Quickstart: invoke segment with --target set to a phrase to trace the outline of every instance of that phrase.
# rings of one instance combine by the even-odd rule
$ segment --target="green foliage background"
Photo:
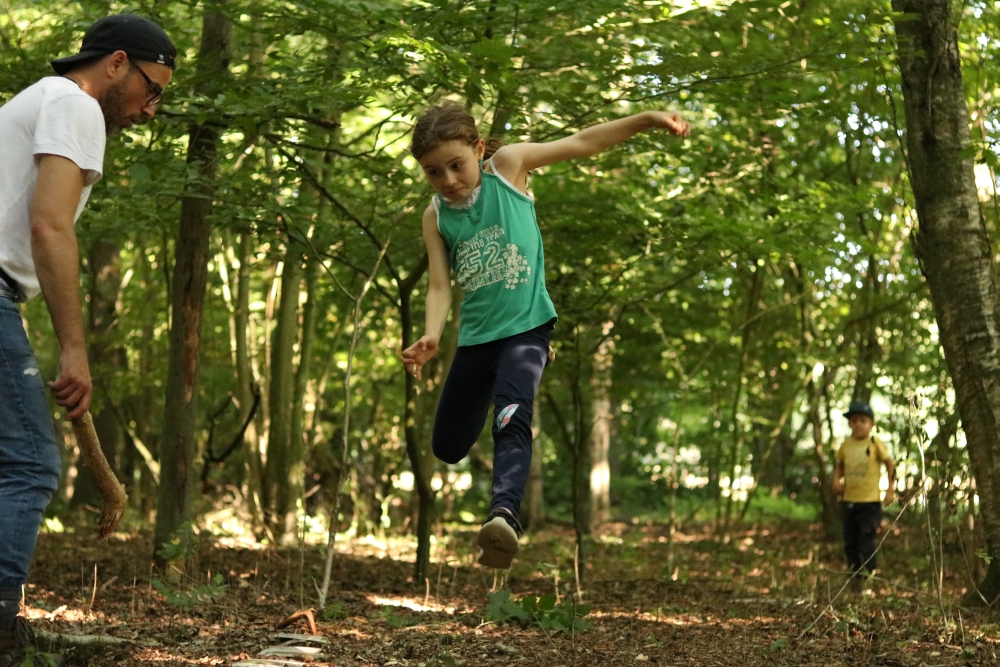
[[[694,127],[684,142],[651,131],[594,158],[542,169],[531,178],[547,252],[547,283],[561,317],[553,337],[559,360],[545,373],[539,410],[547,512],[555,518],[571,514],[573,445],[591,437],[594,356],[609,341],[613,360],[611,480],[615,516],[663,516],[672,487],[678,487],[682,509],[732,521],[763,488],[814,514],[832,445],[848,431],[839,414],[853,396],[872,396],[880,435],[890,442],[907,486],[920,476],[920,451],[953,411],[953,399],[922,277],[908,243],[915,224],[900,137],[902,102],[888,2],[833,0],[825,3],[675,1],[232,1],[218,4],[234,25],[230,73],[212,99],[195,94],[202,2],[12,1],[0,18],[0,102],[48,73],[47,59],[73,51],[87,25],[108,12],[136,11],[160,20],[180,48],[179,67],[155,121],[109,142],[104,176],[78,226],[83,249],[100,239],[121,249],[116,319],[104,342],[127,353],[125,368],[95,361],[95,411],[109,404],[156,457],[167,354],[168,294],[181,196],[200,176],[185,160],[189,125],[209,122],[225,128],[218,170],[210,286],[203,325],[200,446],[220,451],[241,422],[235,410],[215,414],[235,387],[232,309],[240,237],[252,239],[249,347],[264,399],[258,429],[266,435],[275,283],[290,238],[304,243],[303,261],[322,261],[315,290],[319,315],[305,394],[306,418],[306,514],[322,513],[329,501],[344,407],[341,387],[351,329],[365,327],[354,368],[349,521],[363,531],[408,524],[410,494],[400,481],[408,467],[402,442],[403,383],[399,298],[392,279],[423,270],[419,219],[430,193],[407,149],[413,118],[426,104],[447,96],[468,102],[484,130],[514,142],[554,140],[587,125],[647,109],[680,109]],[[978,160],[990,181],[995,165],[994,57],[999,14],[994,3],[969,2],[960,28]],[[483,512],[489,496],[489,474],[466,461],[451,472],[469,471],[473,485],[460,491],[441,465],[440,513],[446,520]],[[225,498],[240,506],[251,495],[239,449],[224,464],[211,467],[201,512]],[[136,519],[144,522],[152,509],[149,472],[126,439],[115,461],[131,489]],[[26,307],[31,339],[50,377],[58,355],[41,299]],[[955,509],[968,500],[968,476],[960,435],[939,476]],[[392,244],[360,322],[350,322],[351,301],[389,234]],[[994,231],[998,212],[990,191],[984,213]],[[480,458],[489,459],[488,434]]]

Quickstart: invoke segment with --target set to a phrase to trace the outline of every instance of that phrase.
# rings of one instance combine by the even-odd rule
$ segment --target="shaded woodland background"
[[[475,526],[489,506],[491,453],[488,429],[468,460],[450,468],[434,460],[428,444],[436,400],[451,354],[445,351],[417,383],[400,367],[398,352],[422,333],[426,261],[418,220],[430,193],[407,149],[413,119],[427,103],[449,95],[471,105],[485,135],[513,141],[554,139],[596,122],[650,108],[681,110],[693,125],[684,142],[649,132],[595,158],[541,169],[531,180],[547,252],[548,287],[561,317],[553,336],[558,360],[547,369],[536,408],[536,455],[524,517],[531,530],[554,524],[573,544],[578,565],[600,551],[601,527],[618,520],[665,526],[660,578],[676,580],[677,529],[697,523],[722,545],[763,520],[814,521],[833,537],[839,520],[830,487],[834,446],[849,433],[841,414],[850,400],[870,400],[899,468],[902,519],[927,549],[926,571],[939,571],[944,543],[961,549],[955,592],[970,592],[1000,555],[1000,542],[984,529],[979,489],[994,465],[972,466],[931,298],[913,244],[918,225],[907,160],[897,15],[887,2],[861,0],[818,2],[610,1],[342,1],[64,2],[7,0],[0,16],[0,102],[49,72],[48,59],[75,51],[84,28],[106,13],[133,10],[158,20],[178,44],[182,58],[155,121],[109,141],[104,173],[78,226],[95,390],[92,410],[105,453],[131,494],[125,532],[156,528],[144,557],[174,564],[193,553],[185,545],[198,533],[231,544],[325,544],[330,531],[356,539],[416,535],[413,581],[433,578],[432,551],[448,525]],[[963,91],[971,134],[960,159],[973,164],[984,248],[997,245],[997,92],[1000,3],[955,4]],[[52,406],[68,473],[47,515],[47,531],[75,530],[100,501],[66,425]],[[58,355],[44,303],[40,298],[25,307],[26,326],[47,377],[55,377]],[[454,321],[445,338],[454,351]]]

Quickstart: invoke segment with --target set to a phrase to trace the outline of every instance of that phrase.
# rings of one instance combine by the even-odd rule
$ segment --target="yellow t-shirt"
[[[836,460],[844,463],[845,483],[844,502],[881,502],[881,494],[879,486],[883,462],[891,458],[886,446],[879,438],[872,436],[861,442],[852,437],[846,438],[836,453]]]

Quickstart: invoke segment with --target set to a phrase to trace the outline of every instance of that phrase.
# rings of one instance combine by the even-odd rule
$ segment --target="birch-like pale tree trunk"
[[[590,434],[590,474],[591,530],[610,520],[610,474],[609,453],[611,441],[612,419],[610,397],[614,343],[609,333],[614,323],[610,322],[604,325],[603,333],[605,337],[594,356],[591,379],[593,425]]]

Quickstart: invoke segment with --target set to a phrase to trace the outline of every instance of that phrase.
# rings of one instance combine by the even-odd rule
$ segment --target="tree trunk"
[[[299,351],[299,363],[296,369],[292,393],[292,407],[290,425],[288,495],[291,507],[285,514],[285,532],[294,531],[295,523],[295,500],[301,498],[304,491],[305,477],[305,457],[307,449],[305,422],[305,397],[311,369],[311,356],[319,309],[316,302],[319,265],[318,258],[310,258],[305,269],[306,301],[303,307],[302,328]]]
[[[576,346],[574,355],[577,366],[572,378],[573,424],[571,447],[572,465],[572,502],[577,554],[576,563],[576,575],[579,581],[584,582],[586,571],[586,559],[589,555],[588,539],[592,534],[592,513],[589,476],[591,469],[589,440],[591,420],[585,399],[583,362],[582,353],[580,349],[580,332],[578,327],[574,334],[574,342]]]
[[[93,412],[94,427],[106,459],[114,470],[119,471],[119,457],[123,450],[123,433],[113,406],[108,402],[115,374],[124,373],[127,367],[125,350],[112,342],[117,316],[116,302],[121,284],[120,248],[117,244],[95,239],[90,245],[88,255],[88,268],[90,282],[88,354],[93,371],[94,402],[98,409]],[[88,505],[100,506],[103,501],[89,469],[80,465],[71,504],[76,508]]]
[[[141,309],[141,340],[137,370],[139,377],[151,377],[156,366],[157,347],[155,343],[155,330],[161,318],[158,306],[160,292],[169,290],[169,284],[161,284],[155,270],[144,253],[140,252],[135,255],[136,266],[135,271],[143,290],[144,302]],[[159,391],[152,382],[143,383],[138,395],[129,398],[129,417],[135,421],[135,431],[154,460],[159,460],[159,439],[161,434],[154,416],[159,413]],[[156,501],[159,481],[144,460],[141,467],[138,493],[132,493],[132,499],[138,506],[141,517],[151,516]],[[156,255],[157,263],[166,261],[167,248],[160,248]],[[148,247],[141,237],[137,247]],[[133,447],[131,452],[133,456],[139,454]]]
[[[414,570],[414,581],[419,583],[430,573],[430,542],[435,493],[431,484],[433,456],[430,450],[429,438],[421,438],[418,423],[422,414],[417,405],[418,398],[416,377],[405,373],[404,434],[406,450],[414,477],[414,486],[418,499],[418,510],[417,529],[418,547]],[[404,350],[413,343],[414,334],[413,329],[412,292],[427,268],[426,259],[404,280],[398,282],[402,340],[401,346]],[[458,320],[458,309],[454,307],[452,318]],[[426,365],[423,374],[429,376]]]
[[[994,254],[980,212],[971,156],[966,156],[970,141],[969,118],[962,78],[956,23],[951,0],[893,0],[893,10],[910,15],[895,23],[899,44],[898,58],[901,72],[907,130],[908,165],[920,226],[913,243],[929,286],[945,356],[953,382],[979,498],[990,565],[978,591],[966,596],[967,603],[992,602],[1000,595],[1000,372],[1000,294],[993,271]]]
[[[821,505],[821,520],[826,538],[832,539],[838,536],[840,529],[840,507],[832,491],[831,467],[827,454],[825,441],[823,435],[823,426],[820,411],[820,401],[823,394],[823,388],[828,381],[827,371],[825,370],[820,378],[811,380],[809,388],[810,396],[808,419],[812,427],[814,457],[817,465],[818,492]]]
[[[250,265],[253,255],[253,234],[246,232],[239,236],[237,247],[239,266],[234,315],[237,390],[236,394],[239,404],[241,424],[247,420],[256,400],[255,395],[259,390],[252,368],[249,335],[249,315],[251,290]],[[258,425],[261,413],[259,409],[244,433],[245,477],[246,495],[255,530],[260,531],[265,520],[260,502],[262,482],[262,466]]]
[[[758,265],[756,258],[750,257],[750,264],[752,271],[748,294],[744,321],[741,325],[741,355],[735,379],[735,389],[732,401],[730,419],[733,431],[732,450],[728,461],[729,493],[724,504],[724,514],[722,505],[718,507],[719,515],[718,528],[721,534],[729,530],[732,510],[737,494],[737,483],[742,475],[741,457],[745,435],[745,428],[740,409],[743,392],[743,382],[750,360],[750,351],[756,331],[758,314],[763,293],[765,274],[764,266]]]
[[[291,494],[290,474],[292,465],[291,446],[292,433],[291,428],[295,374],[294,363],[295,350],[299,337],[299,304],[302,273],[302,254],[296,242],[288,238],[280,285],[280,300],[271,344],[270,413],[265,477],[268,488],[267,496],[271,501],[269,512],[269,522],[276,537],[280,541],[286,530],[285,519],[290,512],[294,512],[294,499]]]
[[[873,387],[875,363],[881,358],[882,353],[878,338],[879,318],[869,314],[863,321],[858,335],[857,356],[857,369],[854,388],[852,394],[852,401],[862,401],[870,404]],[[861,303],[860,314],[871,313],[878,305],[883,283],[879,279],[877,258],[873,253],[868,256],[868,266],[866,271],[864,287],[859,299]]]
[[[521,516],[521,522],[525,529],[537,531],[543,527],[545,521],[544,500],[544,472],[543,455],[541,447],[541,403],[539,390],[539,394],[536,398],[533,411],[534,417],[532,429],[532,459]]]
[[[927,507],[931,528],[937,539],[941,539],[943,531],[943,509],[942,504],[946,497],[945,491],[951,487],[953,473],[950,466],[951,452],[950,444],[958,429],[958,422],[956,418],[950,416],[943,420],[939,420],[939,430],[927,449],[926,455],[927,475],[932,479],[932,484],[927,493]]]
[[[594,357],[591,377],[593,424],[590,435],[590,480],[591,530],[610,520],[610,478],[609,451],[611,440],[611,426],[610,393],[614,345],[611,337],[606,337],[599,347]],[[606,323],[603,332],[605,336],[609,335],[613,323]]]
[[[181,217],[175,251],[176,257],[171,292],[171,323],[169,341],[170,347],[165,398],[163,436],[161,444],[161,479],[154,544],[154,550],[167,541],[189,517],[190,507],[189,497],[197,487],[193,463],[196,452],[196,426],[201,325],[207,277],[210,230],[209,216],[212,210],[220,129],[216,124],[191,125],[187,161],[200,175],[198,183],[189,187],[182,200]],[[228,72],[231,25],[226,17],[216,10],[225,0],[216,0],[205,8],[198,61],[196,91],[213,100]],[[166,564],[158,554],[155,559],[160,566]]]

